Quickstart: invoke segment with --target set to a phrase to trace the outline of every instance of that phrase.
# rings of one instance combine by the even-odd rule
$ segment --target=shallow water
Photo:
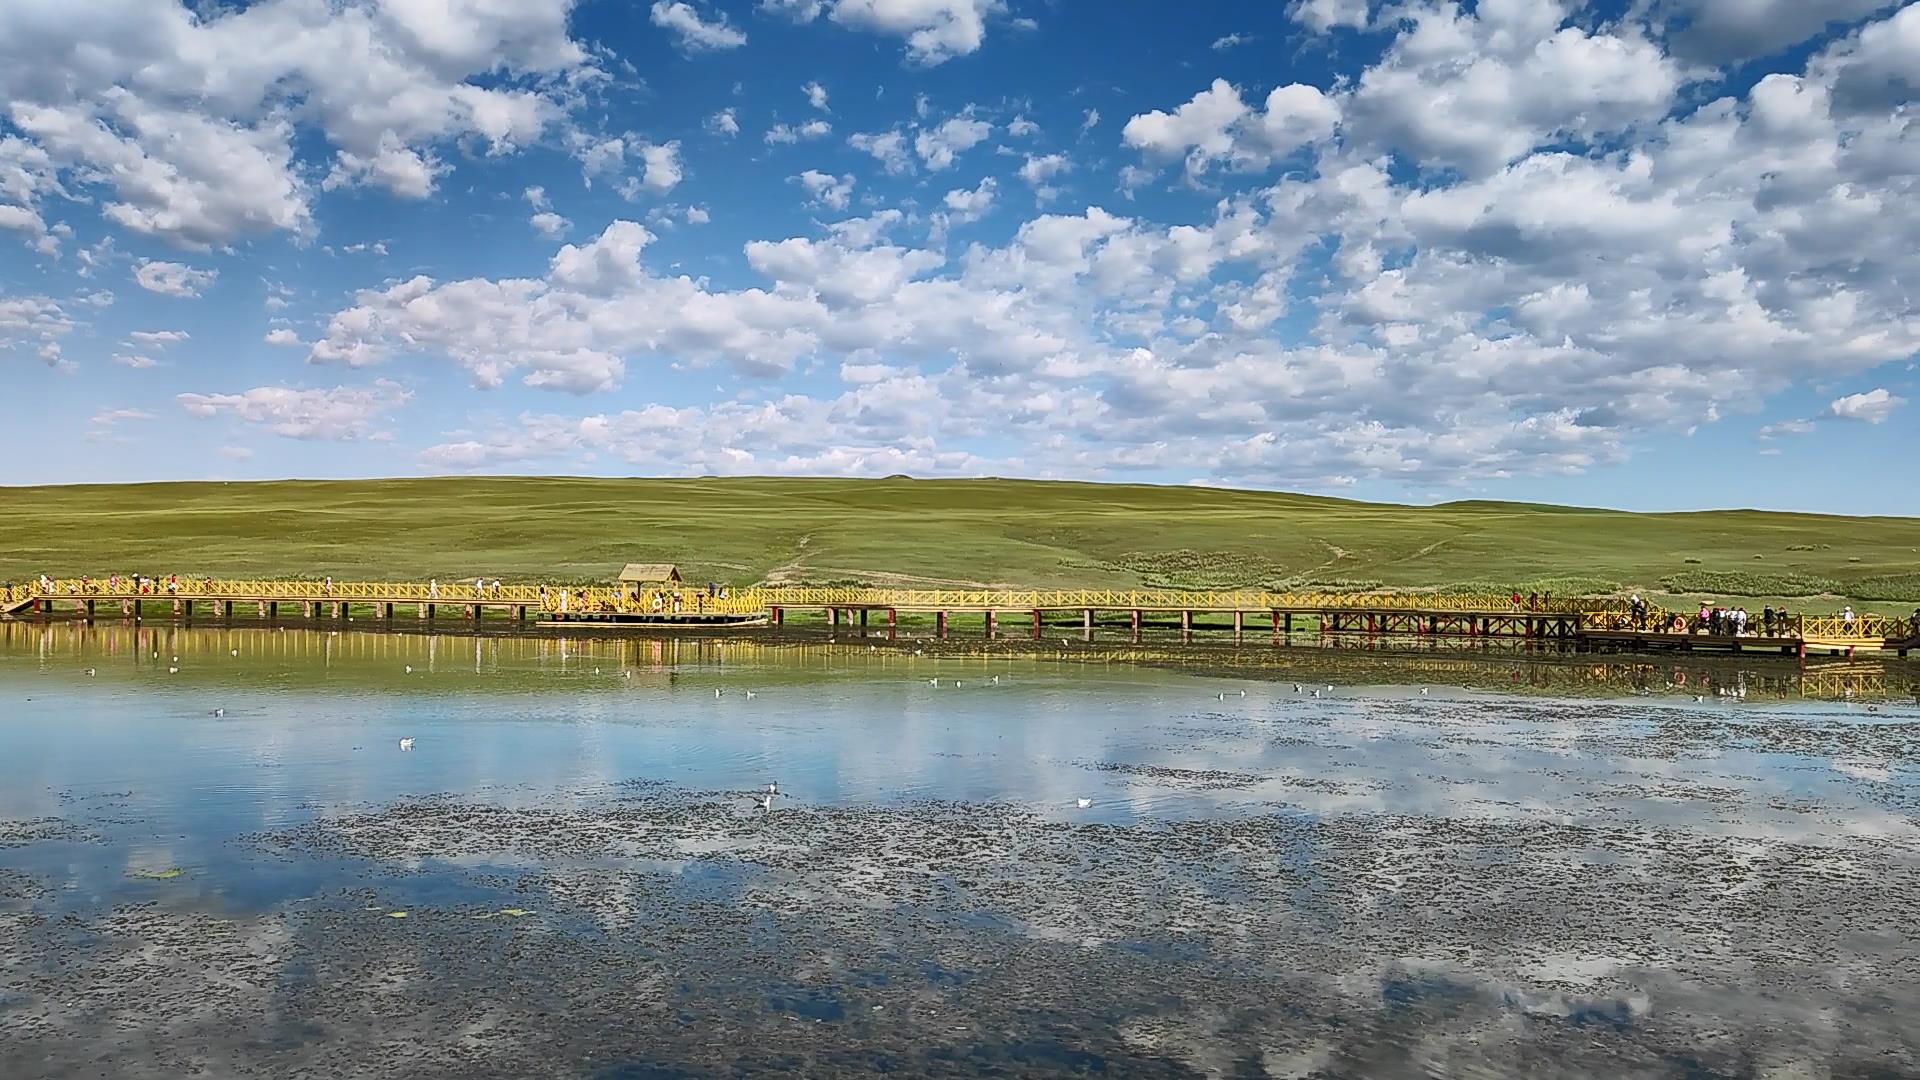
[[[276,629],[0,624],[0,1074],[241,1075],[700,1075],[756,1073],[1279,1075],[1904,1075],[1920,1069],[1920,1038],[1903,1018],[1920,999],[1913,928],[1920,904],[1920,715],[1904,665],[1809,669],[1464,655],[1401,658],[1307,651],[1206,649],[1129,663],[1082,641],[1029,649],[757,638],[640,640]],[[750,795],[776,780],[783,795],[764,813]]]

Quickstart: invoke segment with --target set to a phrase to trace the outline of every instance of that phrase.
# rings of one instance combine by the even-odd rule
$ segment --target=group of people
[[[177,595],[183,587],[181,577],[175,573],[163,579],[141,574],[122,575],[115,573],[101,579],[86,575],[59,583],[44,573],[38,577],[39,594],[52,595],[62,592],[72,595],[119,595],[126,592],[142,595]],[[210,591],[213,583],[212,578],[202,578],[202,589]],[[192,585],[190,580],[186,586],[191,592]]]
[[[1722,607],[1703,602],[1693,619],[1679,612],[1669,613],[1656,625],[1650,604],[1636,592],[1629,597],[1629,618],[1634,629],[1676,633],[1689,633],[1739,637],[1748,635],[1754,618],[1744,606]],[[1789,633],[1795,626],[1795,617],[1784,609],[1777,609],[1769,605],[1764,607],[1754,628],[1761,635],[1771,637]],[[1842,613],[1842,619],[1851,627],[1853,620],[1852,608],[1847,606]]]

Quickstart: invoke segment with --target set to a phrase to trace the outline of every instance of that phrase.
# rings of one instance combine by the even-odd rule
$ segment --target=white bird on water
[[[744,691],[744,696],[749,699],[756,697],[756,692],[750,690]]]
[[[777,781],[773,782],[770,782],[767,788],[767,794],[772,795],[776,795],[780,794],[778,787]]]
[[[1092,799],[1085,797],[1081,797],[1076,800],[1078,808],[1083,809],[1089,808],[1092,804]]]
[[[230,650],[230,655],[233,657],[237,657],[239,654],[239,650],[235,649]]]
[[[723,689],[717,688],[716,687],[715,694],[716,699],[723,697]]]
[[[936,677],[928,680],[930,686],[938,687],[939,683],[939,679]]]
[[[180,669],[176,666],[171,666],[167,669],[169,674],[177,674]]]
[[[398,740],[398,746],[401,751],[410,751],[414,748],[415,740],[413,737],[405,737]]]
[[[221,708],[217,708],[212,711],[212,715],[217,718],[220,717],[224,717],[226,711],[222,706]]]
[[[85,674],[91,678],[97,674],[96,668],[89,668],[85,669]]]
[[[756,805],[763,811],[770,813],[773,803],[774,793],[769,793],[760,797],[757,801]]]
[[[404,667],[404,671],[407,675],[413,673],[413,669],[411,665],[407,665]]]

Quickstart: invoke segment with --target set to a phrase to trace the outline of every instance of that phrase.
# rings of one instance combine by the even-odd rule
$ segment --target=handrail
[[[713,593],[681,584],[638,586],[513,584],[485,582],[351,582],[307,579],[141,578],[111,576],[38,580],[0,587],[0,611],[11,611],[39,600],[177,600],[526,605],[553,614],[763,615],[777,608],[887,608],[913,610],[1009,611],[1024,610],[1259,611],[1321,613],[1465,614],[1490,617],[1575,616],[1584,630],[1652,629],[1671,625],[1677,613],[1649,607],[1643,621],[1635,618],[1625,601],[1609,597],[1529,599],[1515,604],[1511,595],[1423,593],[1375,593],[1089,589],[1075,590],[914,590],[865,587],[765,586]],[[1920,635],[1916,621],[1867,613],[1854,615],[1790,615],[1792,634],[1780,623],[1780,635],[1822,641],[1906,641]],[[1696,619],[1682,612],[1677,615],[1687,630],[1697,630]],[[1751,636],[1760,637],[1761,626],[1750,622]]]

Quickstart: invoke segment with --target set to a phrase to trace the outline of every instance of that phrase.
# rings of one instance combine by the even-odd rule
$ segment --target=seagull
[[[593,670],[593,674],[597,676],[600,674],[600,668],[596,667]]]
[[[772,795],[779,795],[777,781],[775,782],[770,782],[767,788],[767,794]]]
[[[412,737],[401,738],[398,742],[398,746],[401,751],[412,751],[416,740]]]
[[[745,697],[749,699],[756,697],[756,692],[748,689],[745,693]]]
[[[991,683],[994,685],[999,685],[1000,681],[1000,676],[996,675],[991,678]]]
[[[239,655],[239,651],[237,649],[233,649],[229,651],[231,656],[236,657]]]
[[[715,694],[716,699],[723,697],[723,689],[716,687]]]
[[[632,679],[632,670],[623,670],[622,675],[623,679]]]
[[[1422,687],[1420,691],[1421,695],[1427,695],[1429,692],[1428,688]]]
[[[414,670],[411,665],[406,665],[403,671],[407,674],[411,674]]]
[[[1243,689],[1238,693],[1241,698],[1245,698],[1247,695],[1247,691]]]
[[[167,669],[169,674],[177,674],[180,669],[176,666],[171,666]]]
[[[97,675],[96,668],[89,668],[85,669],[85,674],[90,677]]]
[[[1311,696],[1316,699],[1321,697],[1321,691],[1317,690],[1313,690]]]
[[[1224,701],[1226,697],[1225,692],[1220,692],[1216,694],[1217,700]]]
[[[1293,692],[1297,694],[1297,693],[1301,692],[1302,688],[1300,684],[1294,683],[1292,687]]]
[[[175,654],[171,659],[172,662],[176,664],[179,662],[179,657]]]
[[[939,681],[937,677],[935,678],[929,679],[929,684],[936,687],[939,685]]]
[[[222,707],[213,710],[211,715],[215,717],[224,717],[226,710]]]
[[[1326,692],[1330,693],[1334,691],[1334,686],[1330,684],[1325,687]]]
[[[774,797],[774,793],[769,793],[759,798],[756,804],[761,811],[771,812]]]
[[[1092,804],[1092,800],[1090,798],[1082,797],[1076,800],[1078,808],[1083,809],[1089,808]]]
[[[1695,703],[1704,703],[1704,696],[1700,695],[1695,695],[1693,699]]]

